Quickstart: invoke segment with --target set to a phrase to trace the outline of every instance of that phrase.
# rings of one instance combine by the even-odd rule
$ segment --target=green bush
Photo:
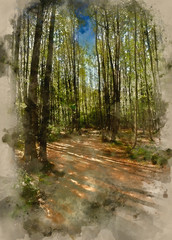
[[[19,177],[18,184],[17,183],[16,187],[19,191],[21,197],[25,200],[26,204],[31,205],[38,204],[39,191],[38,184],[33,178],[33,177],[29,175],[26,171],[23,171],[19,173]]]
[[[152,155],[151,160],[152,164],[154,165],[158,165],[162,167],[166,165],[168,160],[168,156],[166,155],[165,151],[160,151]]]
[[[147,161],[151,160],[151,157],[154,152],[155,150],[156,152],[156,149],[145,146],[142,146],[138,147],[134,149],[131,150],[129,155],[131,159],[136,159],[138,161]]]
[[[170,153],[169,155],[168,151],[158,149],[157,147],[152,145],[153,146],[142,145],[144,146],[139,146],[134,149],[130,149],[132,150],[128,151],[129,155],[130,158],[139,161],[148,161],[152,162],[153,165],[158,165],[162,167],[166,165],[167,164],[169,157],[170,159]]]

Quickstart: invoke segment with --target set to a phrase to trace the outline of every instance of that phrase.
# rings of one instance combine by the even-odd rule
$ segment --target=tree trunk
[[[136,5],[135,7],[135,26],[134,43],[134,56],[135,62],[134,60],[135,64],[135,119],[134,132],[135,130],[134,135],[134,140],[133,147],[134,149],[137,143],[137,139],[138,123],[138,81],[137,64],[137,20]]]
[[[43,9],[42,5],[38,5],[37,20],[35,32],[34,46],[33,49],[31,65],[30,79],[29,90],[27,101],[27,106],[25,109],[25,118],[24,122],[25,134],[25,158],[27,162],[30,161],[37,159],[36,143],[37,139],[38,131],[38,125],[37,104],[37,100],[38,74],[38,70],[40,51],[40,47],[42,34],[43,18]]]
[[[96,20],[96,33],[95,40],[96,54],[97,58],[98,70],[98,92],[99,104],[99,108],[100,126],[102,129],[102,111],[101,96],[101,74],[100,65],[100,61],[98,49],[98,25],[97,20],[98,22],[97,17],[97,12],[95,12]]]
[[[146,94],[147,98],[148,110],[148,127],[150,140],[153,140],[152,135],[151,127],[152,125],[151,111],[150,102],[149,89],[147,77],[147,66],[146,55],[145,42],[145,38],[144,36],[143,25],[141,21],[142,33],[143,49],[144,55],[143,53],[144,61],[144,75],[146,86]]]
[[[42,120],[40,130],[41,128],[40,135],[40,156],[41,160],[45,163],[47,162],[47,143],[48,131],[48,127],[50,112],[50,85],[52,72],[53,54],[53,41],[54,35],[55,15],[55,7],[52,7],[51,21],[50,25],[49,38],[48,49],[48,53],[46,67],[45,77],[44,82],[43,101]]]
[[[16,82],[14,86],[15,102],[16,100],[16,96],[21,102],[21,91],[20,87],[19,70],[19,51],[20,47],[21,31],[21,27],[22,15],[20,15],[17,20],[16,30],[15,37],[15,41],[14,58],[14,71],[16,75]]]

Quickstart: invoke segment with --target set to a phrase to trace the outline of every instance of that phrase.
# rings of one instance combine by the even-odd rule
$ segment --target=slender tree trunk
[[[111,127],[110,125],[112,132],[112,140],[116,140],[115,139],[118,129],[117,119],[116,112],[116,103],[117,97],[116,97],[118,93],[117,80],[117,74],[115,74],[115,72],[113,62],[111,48],[109,40],[109,22],[106,10],[105,9],[106,23],[106,39],[108,51],[110,63],[112,78],[113,85],[113,89],[112,106],[112,112],[113,112],[111,120]]]
[[[30,30],[30,24],[29,17],[29,13],[28,11],[27,20],[27,51],[26,66],[26,78],[25,91],[25,95],[24,99],[26,104],[27,97],[28,93],[27,95],[28,87],[29,71],[29,56],[30,50],[29,52],[30,46],[29,42]]]
[[[130,111],[130,125],[133,132],[134,132],[134,124],[133,126],[134,119],[133,112],[132,101],[133,103],[132,98],[132,85],[131,87],[132,79],[132,58],[130,48],[131,50],[130,41],[130,32],[128,28],[128,44],[129,54],[128,52],[129,56],[129,74],[128,81],[129,95]],[[130,19],[129,22],[130,24]]]
[[[38,70],[40,51],[40,47],[42,34],[43,20],[43,9],[42,5],[38,5],[37,20],[35,32],[34,46],[33,49],[31,64],[30,81],[28,97],[27,102],[27,106],[25,110],[25,119],[24,123],[25,133],[25,158],[27,161],[31,161],[37,158],[36,141],[37,143],[38,129],[37,100],[38,77]]]
[[[14,58],[14,70],[18,78],[19,70],[19,49],[20,45],[21,33],[21,25],[22,15],[20,15],[17,20],[16,30],[15,37],[15,43]]]
[[[77,89],[77,117],[76,115],[77,119],[77,130],[80,134],[80,50],[78,46],[77,64],[77,83],[76,81]],[[78,37],[78,43],[79,41],[79,35]]]
[[[15,102],[17,97],[18,99],[20,104],[21,100],[21,93],[20,84],[19,67],[20,69],[19,64],[19,53],[20,47],[21,33],[21,29],[22,15],[19,15],[18,20],[17,18],[16,30],[15,37],[15,41],[14,58],[14,71],[16,75],[16,81],[14,85],[14,90],[15,98]],[[20,112],[20,109],[19,110]]]
[[[46,164],[47,160],[47,144],[48,130],[48,126],[50,114],[50,86],[52,74],[53,54],[53,42],[54,34],[55,16],[55,12],[56,10],[54,6],[53,5],[52,10],[50,26],[49,37],[48,50],[48,54],[47,59],[45,76],[44,83],[43,102],[42,118],[40,136],[40,157],[42,161]]]
[[[73,79],[74,95],[74,99],[75,107],[73,111],[74,117],[73,115],[73,119],[74,123],[73,122],[74,127],[77,131],[79,130],[78,127],[79,126],[78,119],[78,93],[77,80],[76,63],[76,56],[77,58],[76,49],[76,34],[75,23],[74,21],[73,30]]]
[[[102,39],[102,56],[101,60],[102,68],[102,74],[104,86],[104,103],[105,115],[104,126],[106,129],[107,127],[109,131],[110,129],[110,114],[109,109],[110,101],[109,96],[108,81],[107,77],[108,72],[106,68],[106,63],[105,56],[106,54],[104,40],[104,35],[103,37],[104,33],[102,28],[101,30],[103,31],[101,31]],[[108,60],[107,63],[108,65]]]
[[[24,60],[24,68],[23,73],[24,71],[23,75],[24,75],[23,92],[23,98],[24,102],[26,102],[27,96],[27,71],[26,67],[27,63],[27,48],[26,50],[27,46],[27,39],[25,35],[24,35],[23,39],[24,51],[24,58],[23,56]],[[23,21],[24,19],[23,28],[25,32],[26,23],[26,19],[24,17]]]
[[[151,112],[150,102],[149,89],[147,77],[147,63],[146,56],[145,41],[144,33],[143,28],[143,23],[141,23],[142,31],[143,47],[144,67],[144,75],[146,86],[146,94],[147,98],[148,112],[148,127],[150,140],[153,140],[152,135],[151,127],[152,123]]]
[[[134,140],[133,147],[134,149],[137,143],[137,139],[138,123],[138,81],[137,64],[137,20],[136,5],[135,6],[135,26],[134,43],[134,56],[135,62],[134,60],[135,64],[135,121],[134,132],[135,130],[134,135]]]
[[[103,127],[102,124],[103,121],[102,116],[102,110],[101,95],[101,76],[100,61],[98,49],[98,25],[97,12],[95,12],[96,20],[96,33],[95,40],[96,54],[97,58],[98,70],[98,91],[99,105],[100,125],[101,129]]]
[[[154,68],[153,59],[151,47],[149,34],[148,30],[147,19],[145,16],[145,25],[146,29],[145,31],[147,39],[148,50],[149,52],[151,67],[152,74],[154,86],[154,94],[156,94],[156,80]]]
[[[159,110],[157,111],[162,112],[162,108],[160,92],[161,92],[160,86],[159,71],[159,65],[158,50],[157,35],[156,31],[156,27],[154,24],[153,32],[154,30],[154,34],[155,50],[155,54],[156,70],[156,82],[157,98],[156,96],[157,105],[159,106]],[[156,130],[160,129],[160,119],[158,116],[156,123]],[[160,132],[159,133],[160,135]]]
[[[116,49],[116,62],[115,60],[116,64],[115,63],[116,74],[117,88],[116,95],[116,135],[119,129],[120,123],[120,101],[121,85],[121,81],[120,64],[120,26],[119,17],[119,13],[118,4],[117,7],[117,11],[116,9],[117,15],[116,22],[117,28],[117,32]]]

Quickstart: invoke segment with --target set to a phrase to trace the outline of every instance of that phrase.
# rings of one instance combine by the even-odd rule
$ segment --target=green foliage
[[[139,161],[147,161],[152,162],[153,165],[158,165],[162,167],[166,165],[168,161],[169,157],[170,159],[171,154],[168,153],[168,151],[158,149],[156,146],[152,145],[153,146],[147,145],[142,145],[144,146],[139,146],[134,149],[129,149],[128,154],[129,152],[129,157],[134,160]]]
[[[18,115],[20,120],[28,119],[23,125],[28,126],[24,129],[29,139],[29,131],[36,135],[35,139],[39,141],[41,136],[46,135],[40,133],[47,130],[47,123],[45,129],[43,122],[50,122],[47,141],[54,142],[60,138],[60,129],[64,129],[70,132],[79,131],[82,127],[86,128],[89,127],[101,129],[107,129],[116,134],[120,128],[134,129],[134,124],[137,124],[137,129],[152,134],[158,132],[164,124],[164,117],[166,110],[165,104],[162,100],[159,90],[159,82],[158,78],[160,62],[162,58],[161,49],[161,32],[158,26],[154,22],[150,12],[145,9],[142,5],[134,1],[130,1],[126,4],[114,5],[110,8],[100,2],[95,4],[94,1],[88,4],[87,11],[94,33],[91,38],[94,38],[94,44],[89,46],[89,41],[78,38],[77,34],[78,30],[85,21],[78,18],[75,7],[66,6],[66,8],[59,8],[58,4],[53,5],[56,10],[53,50],[51,57],[53,56],[53,62],[48,60],[49,52],[50,21],[52,12],[51,8],[43,15],[43,19],[37,23],[43,23],[41,34],[39,38],[36,33],[37,11],[29,12],[21,15],[21,21],[12,24],[17,27],[19,35],[14,28],[14,35],[20,37],[19,41],[14,41],[13,52],[18,52],[20,56],[13,64],[16,71],[16,93],[18,94],[16,103]],[[146,159],[150,159],[149,150],[141,149],[130,154],[132,158]],[[37,41],[39,46],[38,52],[40,64],[31,64],[35,58],[33,49]],[[35,69],[38,73],[36,78],[31,76],[32,72],[32,65],[39,66]],[[24,146],[22,138],[17,144],[17,148],[22,150]],[[31,90],[35,96],[34,104],[28,101],[32,95]],[[46,75],[48,76],[50,87],[46,89]],[[7,135],[5,141],[12,145],[11,138]],[[48,62],[53,68],[53,73],[47,66]],[[0,54],[0,60],[4,61],[4,55]],[[47,99],[49,104],[45,104],[43,99]],[[122,145],[117,140],[116,145]],[[136,122],[135,115],[139,115]],[[48,110],[43,112],[44,107]],[[39,39],[34,39],[36,35]],[[47,74],[48,68],[50,76]],[[137,85],[135,79],[138,78]],[[131,152],[131,148],[126,151]],[[134,46],[137,41],[137,47]],[[136,85],[138,89],[136,94]],[[34,84],[29,80],[33,80]],[[42,121],[47,118],[47,121]]]
[[[47,185],[51,185],[53,183],[50,182],[47,174],[43,174],[43,172],[39,177],[39,183]]]
[[[39,192],[38,183],[34,180],[32,176],[30,175],[25,171],[21,171],[19,174],[18,184],[14,187],[19,191],[21,197],[25,202],[25,204],[31,206],[36,204],[37,206],[38,202]]]
[[[83,128],[88,127],[86,121],[85,115],[82,113],[81,112],[80,119],[80,127]]]
[[[49,129],[48,142],[55,142],[55,141],[59,140],[60,136],[60,128],[52,125],[49,125],[49,127],[48,131]]]
[[[90,127],[95,127],[100,126],[99,112],[96,110],[92,110],[92,112],[90,112],[90,114],[88,116],[90,124]]]
[[[15,144],[15,148],[18,150],[23,151],[24,149],[24,141],[22,140],[18,140]]]
[[[18,202],[15,207],[11,214],[11,217],[16,219],[17,218],[19,217],[20,219],[23,213],[24,215],[28,213],[30,209],[31,206],[27,204],[24,203],[26,202],[19,201]]]
[[[132,159],[131,155],[132,147],[133,146],[129,146],[129,144],[126,148],[126,154],[127,152]]]
[[[123,142],[122,141],[118,139],[117,141],[117,139],[113,141],[112,145],[122,146],[123,144]]]
[[[160,165],[162,167],[166,165],[167,163],[168,158],[166,154],[163,153],[165,152],[159,152],[154,154],[153,154],[151,158],[151,161],[153,165]]]
[[[151,156],[152,154],[155,150],[156,149],[152,149],[146,146],[142,146],[138,147],[134,149],[132,149],[129,155],[131,159],[136,159],[138,161],[147,161],[151,160]]]

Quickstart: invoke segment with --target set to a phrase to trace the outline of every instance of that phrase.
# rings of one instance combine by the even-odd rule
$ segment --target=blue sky
[[[91,50],[95,43],[95,35],[93,30],[93,26],[91,22],[90,18],[87,14],[86,12],[87,8],[87,4],[83,4],[83,6],[77,9],[76,14],[79,20],[81,20],[79,27],[79,41],[82,46],[84,46],[88,45],[90,49]]]

